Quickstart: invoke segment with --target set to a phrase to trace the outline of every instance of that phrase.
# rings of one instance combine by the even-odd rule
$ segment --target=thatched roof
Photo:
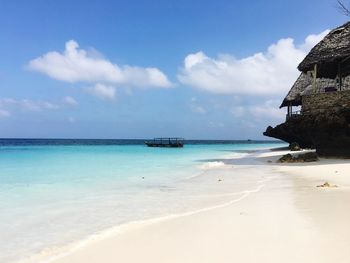
[[[301,71],[305,73],[313,69],[314,65],[318,64],[317,77],[333,78],[337,75],[338,63],[344,59],[350,56],[350,22],[348,22],[343,25],[333,30],[320,42],[316,45],[299,65],[298,68]]]
[[[307,74],[303,73],[302,72],[290,90],[287,95],[284,99],[280,107],[281,108],[287,106],[288,106],[291,102],[292,106],[297,106],[301,105],[301,92],[303,92],[306,87],[310,85],[312,80],[311,79]]]
[[[287,106],[291,104],[293,106],[298,106],[302,104],[301,97],[304,95],[310,94],[315,92],[312,82],[313,82],[312,77],[304,73],[301,73],[300,75],[285,98],[284,99],[280,107],[281,108]],[[322,90],[327,87],[336,87],[337,85],[336,81],[333,79],[320,78],[316,79],[316,87],[318,91]],[[344,84],[342,88],[343,89],[349,89],[350,85],[350,77],[346,77],[345,79],[344,77]]]

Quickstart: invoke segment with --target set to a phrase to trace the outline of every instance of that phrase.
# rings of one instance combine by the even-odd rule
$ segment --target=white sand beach
[[[350,195],[350,162],[346,160],[323,159],[315,163],[291,164],[279,164],[274,161],[287,151],[266,151],[253,154],[241,164],[235,160],[225,160],[228,165],[216,167],[212,183],[232,183],[228,178],[232,176],[241,176],[245,173],[258,173],[261,178],[259,186],[254,190],[232,197],[231,202],[190,213],[148,223],[131,226],[126,231],[87,243],[64,256],[52,261],[56,263],[75,263],[120,262],[185,263],[264,262],[268,263],[293,262],[350,262],[350,256],[348,250],[350,242],[350,211],[349,207]],[[325,182],[339,186],[325,188],[315,187]]]

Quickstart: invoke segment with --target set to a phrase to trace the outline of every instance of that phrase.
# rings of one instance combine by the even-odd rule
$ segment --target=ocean
[[[75,243],[113,228],[131,223],[190,211],[204,207],[212,195],[231,193],[233,189],[220,188],[219,184],[208,181],[200,181],[201,176],[214,167],[221,165],[220,158],[227,157],[238,158],[253,150],[284,146],[281,142],[253,141],[186,141],[185,148],[150,148],[145,146],[142,140],[91,140],[41,139],[0,139],[0,263],[15,262],[39,253],[52,253],[62,247]]]

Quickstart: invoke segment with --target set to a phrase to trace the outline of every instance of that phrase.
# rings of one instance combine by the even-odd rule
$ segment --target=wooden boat
[[[176,148],[180,148],[184,146],[184,139],[182,138],[154,138],[153,140],[149,140],[144,142],[148,147],[167,147]]]

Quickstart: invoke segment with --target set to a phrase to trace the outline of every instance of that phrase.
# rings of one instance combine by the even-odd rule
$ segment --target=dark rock
[[[304,114],[299,118],[292,118],[281,124],[273,128],[269,126],[264,133],[264,135],[282,140],[290,143],[297,142],[301,148],[308,148],[312,149],[316,148],[316,151],[319,156],[346,157],[346,158],[350,157],[350,108],[336,108],[327,110],[325,113],[317,115],[311,114]]]
[[[298,143],[296,142],[294,142],[289,145],[289,149],[292,151],[300,151],[301,149]]]
[[[285,154],[287,155],[283,155],[279,160],[279,162],[283,163],[290,162],[294,162],[294,157],[290,154]]]
[[[310,152],[303,154],[299,154],[298,156],[294,156],[290,154],[283,155],[279,160],[279,162],[284,163],[296,163],[313,162],[318,161],[318,157],[316,153],[314,152]]]
[[[319,160],[318,157],[318,155],[314,152],[309,152],[307,153],[298,155],[297,159],[302,162],[314,162]]]
[[[263,134],[266,136],[276,138],[284,141],[289,143],[290,144],[296,142],[298,143],[301,148],[313,148],[314,146],[312,139],[303,127],[303,122],[301,118],[297,118],[299,119],[290,119],[283,123],[273,128],[270,125]]]

